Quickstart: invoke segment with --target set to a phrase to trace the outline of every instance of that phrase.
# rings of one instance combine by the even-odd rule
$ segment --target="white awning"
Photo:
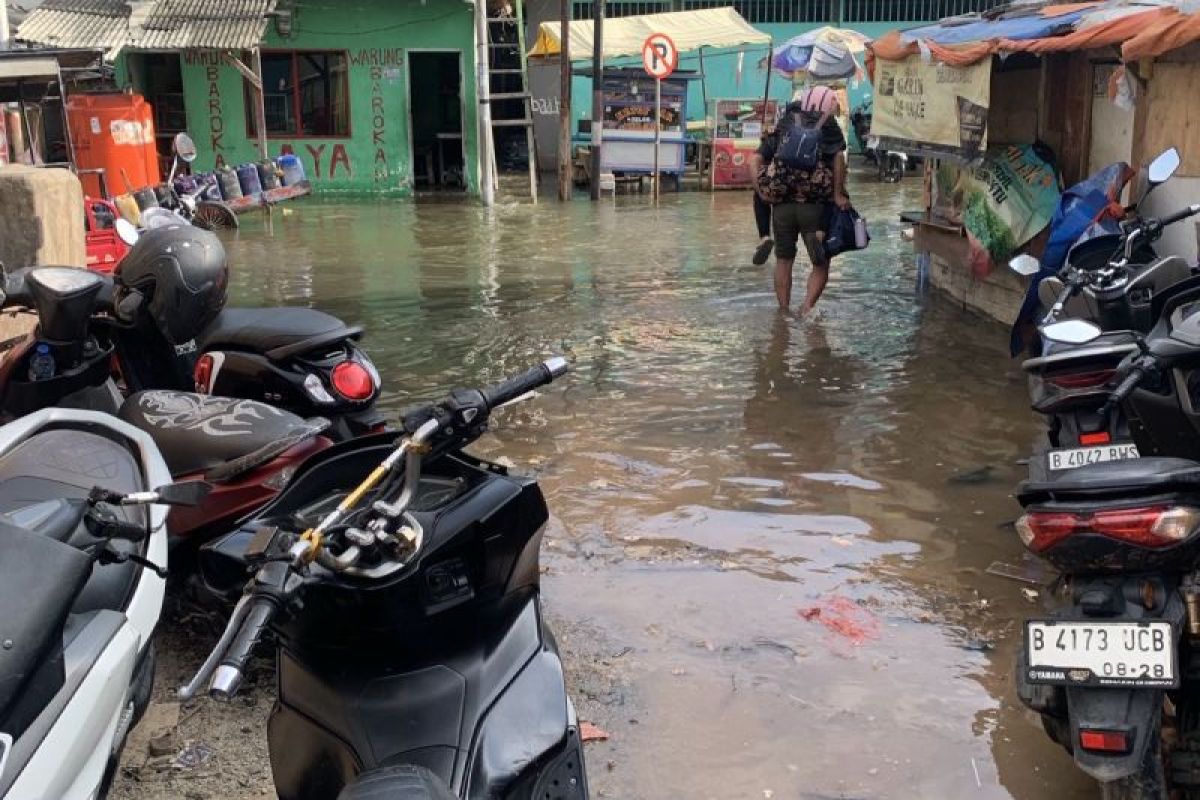
[[[653,33],[666,33],[681,53],[704,47],[731,48],[749,44],[769,45],[772,37],[753,27],[731,7],[675,12],[605,19],[603,30],[603,57],[610,58],[640,55],[646,38]],[[569,22],[569,56],[572,61],[592,57],[594,23],[590,19]],[[559,38],[560,21],[541,22],[535,44],[528,54],[530,58],[558,57],[561,49]]]

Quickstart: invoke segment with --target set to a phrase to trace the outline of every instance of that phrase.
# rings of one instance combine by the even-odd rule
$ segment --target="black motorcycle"
[[[1118,366],[1138,350],[1141,337],[1159,319],[1167,302],[1196,284],[1196,272],[1180,256],[1157,257],[1152,246],[1167,226],[1200,213],[1200,205],[1193,205],[1162,219],[1144,218],[1136,213],[1140,199],[1119,233],[1094,238],[1073,246],[1060,277],[1044,279],[1038,288],[1046,311],[1042,324],[1058,329],[1057,335],[1045,339],[1042,356],[1025,361],[1023,367],[1029,376],[1033,409],[1047,416],[1049,444],[1044,466],[1050,472],[1068,470],[1099,461],[1137,457],[1140,444],[1151,454],[1160,448],[1140,440],[1138,425],[1132,425],[1120,408],[1105,404],[1118,382]],[[1178,165],[1178,153],[1172,148],[1150,164],[1146,193],[1167,180]],[[1092,320],[1103,330],[1100,335],[1090,335],[1090,326],[1082,326],[1083,339],[1076,339],[1070,320]],[[1037,270],[1036,258],[1020,255],[1012,264],[1016,271],[1027,275]]]
[[[1101,782],[1104,798],[1133,798],[1200,797],[1200,583],[1200,462],[1200,413],[1196,412],[1200,372],[1200,287],[1192,287],[1164,304],[1161,321],[1123,362],[1100,414],[1123,405],[1144,457],[1096,463],[1032,478],[1017,490],[1024,512],[1016,527],[1025,545],[1061,572],[1044,618],[1027,621],[1018,677],[1018,693],[1024,703],[1039,713],[1050,736],[1072,753],[1078,766]],[[1077,344],[1098,339],[1103,332],[1091,323],[1073,320],[1045,328],[1047,335],[1062,334]]]
[[[251,652],[267,628],[273,632],[278,700],[269,719],[269,746],[276,792],[285,800],[396,798],[505,798],[588,798],[582,746],[573,707],[566,695],[562,663],[540,607],[538,550],[548,511],[537,483],[461,452],[485,431],[491,412],[564,374],[567,362],[554,358],[520,376],[484,390],[457,390],[438,403],[406,414],[400,443],[381,435],[344,442],[305,463],[284,492],[257,519],[201,550],[201,571],[208,586],[217,593],[235,592],[253,574],[212,654],[181,694],[186,701],[207,686],[210,694],[224,699],[236,694]]]
[[[342,320],[319,310],[299,307],[253,308],[223,308],[195,337],[174,344],[161,317],[149,312],[156,301],[157,282],[142,279],[154,270],[139,269],[137,281],[130,277],[131,265],[154,263],[165,253],[180,246],[179,235],[195,229],[177,226],[146,232],[129,252],[102,291],[113,311],[109,328],[118,358],[121,377],[128,392],[163,389],[257,400],[305,418],[320,416],[332,422],[328,435],[339,440],[382,429],[384,418],[375,408],[382,381],[369,356],[356,344],[363,334],[362,327],[346,325]],[[212,234],[196,231],[195,235],[207,237],[204,245],[224,250]]]
[[[872,116],[871,102],[867,101],[855,109],[850,116],[851,125],[857,139],[866,162],[877,167],[877,179],[882,182],[899,182],[909,168],[909,158],[907,154],[899,151],[890,151],[881,147],[878,137],[870,135]]]

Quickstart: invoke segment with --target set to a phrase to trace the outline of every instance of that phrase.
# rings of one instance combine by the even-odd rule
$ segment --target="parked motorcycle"
[[[1143,457],[1099,462],[1030,479],[1020,486],[1017,496],[1025,512],[1016,525],[1024,545],[1061,572],[1045,617],[1027,621],[1018,675],[1018,692],[1023,702],[1040,714],[1047,733],[1073,755],[1077,765],[1100,782],[1105,798],[1195,797],[1200,791],[1200,687],[1196,680],[1200,637],[1200,465],[1195,459],[1200,443],[1200,417],[1193,411],[1194,375],[1200,364],[1200,286],[1167,301],[1160,322],[1125,361],[1101,413],[1124,403],[1132,426],[1145,423],[1157,450],[1139,444]],[[1070,320],[1047,326],[1044,335],[1077,345],[1098,340],[1103,331],[1087,321]],[[1138,394],[1163,416],[1144,414],[1130,398]]]
[[[150,435],[104,413],[45,408],[0,428],[0,596],[5,612],[0,619],[0,799],[90,800],[104,795],[127,734],[149,704],[156,665],[152,638],[163,604],[167,552],[166,505],[198,503],[208,488],[202,483],[169,485],[171,476]]]
[[[0,307],[33,309],[40,319],[33,344],[9,354],[0,370],[0,415],[11,421],[51,406],[92,410],[115,415],[147,433],[155,442],[173,475],[180,479],[206,478],[217,487],[198,507],[176,509],[169,520],[172,537],[197,541],[228,530],[235,521],[262,506],[282,489],[293,469],[305,458],[331,444],[322,434],[329,422],[320,418],[304,419],[269,405],[246,399],[214,397],[171,390],[136,391],[123,398],[111,376],[114,353],[123,365],[125,355],[108,335],[120,314],[103,290],[111,285],[104,276],[87,270],[62,267],[40,267],[7,274]],[[177,333],[187,332],[187,325],[202,327],[207,320],[202,299],[189,296],[187,308],[173,315]]]
[[[588,798],[583,751],[574,711],[565,690],[562,663],[540,607],[538,551],[548,511],[538,484],[462,452],[486,430],[491,412],[564,374],[567,362],[555,358],[499,385],[479,390],[457,390],[439,402],[405,415],[400,443],[382,435],[339,444],[302,466],[289,486],[256,520],[202,549],[201,573],[213,591],[237,591],[253,572],[217,646],[180,696],[186,701],[205,689],[216,698],[235,695],[251,653],[267,628],[274,633],[278,700],[272,711],[268,731],[275,790],[285,800],[396,798]]]
[[[225,308],[224,286],[211,302],[219,304],[215,313],[202,325],[193,324],[187,316],[197,309],[181,269],[202,269],[213,274],[227,274],[225,250],[216,236],[193,228],[175,226],[145,233],[114,273],[112,287],[114,316],[108,319],[108,334],[114,342],[122,378],[130,392],[152,389],[166,389],[259,400],[302,417],[320,416],[331,421],[329,436],[339,440],[381,429],[385,420],[375,407],[382,380],[370,358],[356,345],[363,331],[317,309],[294,307],[260,308]],[[189,266],[187,259],[204,263]]]
[[[1185,260],[1176,256],[1156,257],[1151,246],[1167,225],[1200,213],[1200,205],[1194,205],[1161,220],[1140,217],[1135,210],[1154,187],[1166,181],[1178,166],[1178,153],[1171,148],[1150,164],[1147,188],[1118,234],[1104,235],[1077,244],[1069,251],[1061,279],[1046,278],[1039,289],[1046,310],[1043,325],[1065,318],[1092,319],[1100,325],[1104,333],[1077,342],[1060,327],[1059,341],[1048,341],[1041,356],[1025,361],[1022,368],[1029,374],[1033,409],[1048,416],[1050,445],[1045,466],[1051,472],[1075,468],[1094,461],[1137,457],[1140,443],[1156,453],[1157,447],[1140,440],[1139,425],[1132,425],[1121,410],[1105,410],[1107,398],[1115,384],[1118,366],[1139,348],[1139,333],[1149,329],[1171,297],[1195,284],[1194,271]],[[1028,274],[1038,271],[1037,261],[1030,256],[1020,256],[1012,261],[1014,270]]]
[[[198,183],[191,190],[181,191],[176,182],[181,163],[190,165],[197,158],[197,149],[192,139],[185,133],[178,133],[172,141],[173,163],[167,179],[162,188],[166,196],[160,207],[147,209],[142,214],[143,225],[147,230],[179,224],[191,224],[206,230],[236,230],[239,226],[238,216],[224,201],[205,198],[205,185]]]
[[[856,108],[850,115],[851,125],[860,144],[864,158],[869,163],[877,166],[877,179],[882,182],[899,182],[909,168],[909,158],[906,153],[898,151],[890,151],[880,147],[879,137],[870,135],[870,131],[872,116],[871,101],[868,100]]]

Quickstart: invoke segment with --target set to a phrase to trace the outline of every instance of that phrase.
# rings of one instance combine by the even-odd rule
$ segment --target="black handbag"
[[[865,221],[857,211],[851,207],[841,209],[835,204],[830,204],[827,219],[824,247],[826,257],[831,258],[844,252],[863,249],[869,245],[870,237]]]

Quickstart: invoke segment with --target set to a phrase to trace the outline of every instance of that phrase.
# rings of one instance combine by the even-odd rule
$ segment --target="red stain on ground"
[[[819,622],[829,630],[843,637],[855,645],[860,645],[879,636],[879,625],[872,613],[850,599],[839,596],[833,596],[819,605],[799,610],[799,615],[806,620]]]
[[[609,734],[605,731],[592,723],[585,721],[580,721],[580,735],[583,742],[604,741],[609,738]]]

